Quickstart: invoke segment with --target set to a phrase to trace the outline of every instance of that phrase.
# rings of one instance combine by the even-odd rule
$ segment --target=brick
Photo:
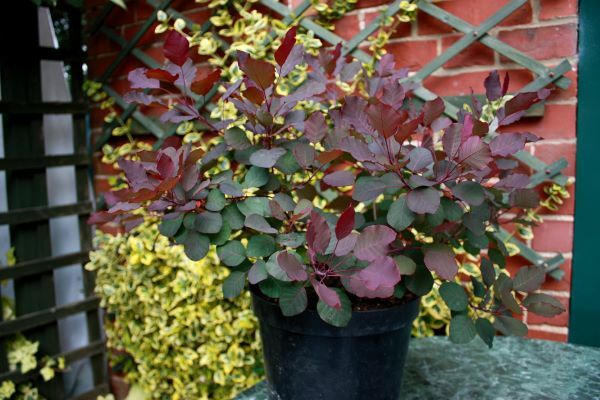
[[[528,324],[534,325],[539,324],[543,324],[562,327],[567,327],[569,322],[569,298],[558,297],[557,298],[563,305],[566,311],[560,314],[553,317],[545,317],[529,312],[527,318]]]
[[[125,10],[117,6],[112,9],[105,21],[104,25],[111,27],[119,27],[123,25],[130,24],[135,22],[135,15],[131,7],[129,9]]]
[[[569,87],[565,89],[560,88],[554,85],[549,88],[553,89],[553,90],[547,101],[568,100],[577,99],[578,88],[577,65],[573,65],[573,70],[567,72],[564,76],[570,79],[571,83]]]
[[[577,15],[578,9],[578,0],[540,0],[540,7],[539,16],[540,20],[549,20],[557,18],[568,17]]]
[[[573,222],[569,221],[563,221],[547,220],[541,224],[533,228],[534,237],[532,241],[532,246],[536,251],[547,252],[571,252],[573,247]]]
[[[117,55],[112,55],[103,57],[97,59],[92,62],[88,63],[88,67],[89,77],[93,79],[98,78],[115,59]]]
[[[449,76],[431,76],[425,79],[424,86],[431,90],[435,93],[442,96],[448,96],[469,95],[472,88],[476,94],[486,93],[483,84],[485,79],[489,74],[489,72],[476,72],[460,73]],[[533,74],[527,70],[523,69],[513,69],[508,71],[510,78],[510,85],[509,90],[514,91],[518,90],[530,82],[533,78]],[[503,76],[506,71],[500,71]]]
[[[135,17],[135,21],[138,22],[143,22],[145,21],[152,16],[155,9],[149,4],[145,2],[138,2],[131,6],[134,8]]]
[[[157,23],[153,23],[151,27],[145,32],[136,44],[136,48],[147,46],[155,42],[161,41],[164,37],[164,35],[158,35],[154,33],[155,28],[157,25]],[[122,28],[122,34],[123,38],[127,41],[131,41],[142,28],[144,22],[141,22]]]
[[[434,3],[435,5],[473,25],[477,26],[494,14],[505,5],[509,3],[509,0],[486,1],[481,1],[474,4],[472,0],[447,0]],[[419,27],[418,31],[420,35],[440,34],[453,32],[452,28],[440,21],[423,12],[419,12]],[[498,25],[503,26],[508,26],[526,24],[532,22],[533,12],[529,1]]]
[[[407,41],[391,43],[386,48],[389,52],[395,56],[396,64],[397,66],[410,68],[412,71],[422,67],[437,56],[437,40],[420,40],[418,41]]]
[[[199,9],[191,10],[185,13],[186,17],[188,18],[195,23],[199,25],[201,25],[207,21],[208,21],[212,14],[211,10],[207,8],[203,8]]]
[[[525,53],[529,56],[539,60],[573,56],[577,51],[577,28],[576,24],[564,24],[562,25],[557,25],[501,31],[498,36],[499,40],[503,41],[507,44]],[[502,58],[503,63],[508,59]]]
[[[87,43],[88,48],[87,52],[90,57],[96,56],[104,54],[110,54],[119,52],[122,48],[117,44],[101,33],[96,33],[95,35],[91,36]]]
[[[359,0],[357,3],[357,8],[363,8],[374,7],[384,5],[390,3],[390,1],[388,0]]]
[[[94,174],[101,175],[117,175],[118,171],[113,165],[102,162],[102,153],[98,153],[94,155],[93,162]]]
[[[351,15],[346,15],[341,19],[336,21],[334,25],[334,33],[346,40],[349,40],[357,34],[360,32],[358,17],[356,13]]]
[[[478,42],[475,42],[455,56],[444,65],[445,68],[458,68],[477,65],[490,65],[494,64],[494,51],[490,48]],[[464,36],[462,35],[453,35],[442,38],[442,52],[446,51],[450,46]]]
[[[109,180],[105,178],[95,177],[94,180],[94,186],[95,192],[96,194],[100,194],[111,190],[111,187],[108,181]]]
[[[533,146],[535,150],[535,156],[542,161],[548,164],[558,160],[559,158],[563,157],[568,161],[568,166],[563,170],[563,174],[570,176],[575,176],[576,160],[576,146],[574,143],[560,144],[545,143],[542,141],[537,143]]]
[[[528,339],[529,338],[547,340],[552,341],[563,342],[567,342],[568,338],[567,334],[543,331],[544,330],[537,330],[535,324],[529,327]]]
[[[527,131],[535,134],[545,139],[568,139],[575,138],[576,134],[576,105],[548,104],[545,107],[545,112],[543,117],[535,117],[523,118],[517,122],[500,130],[502,131]]]

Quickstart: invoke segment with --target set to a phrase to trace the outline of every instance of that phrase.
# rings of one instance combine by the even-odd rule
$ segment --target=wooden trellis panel
[[[552,83],[565,90],[572,83],[564,74],[571,70],[571,64],[566,59],[553,68],[549,68],[518,50],[490,35],[489,31],[526,4],[528,0],[512,0],[477,27],[438,7],[428,0],[416,0],[420,11],[428,14],[464,34],[462,38],[457,41],[440,55],[408,78],[412,82],[420,83],[473,43],[478,42],[531,71],[537,77],[520,91],[536,91]],[[130,54],[143,64],[151,68],[157,67],[158,62],[140,50],[135,48],[136,43],[151,26],[159,9],[177,18],[183,18],[189,26],[196,23],[169,7],[173,0],[145,0],[155,9],[154,13],[129,42],[110,29],[103,26],[103,22],[115,5],[110,4],[105,7],[92,27],[92,34],[100,32],[120,46],[121,50],[113,63],[104,71],[99,80],[108,94],[116,99],[116,103],[125,110],[123,116],[127,118],[131,117],[144,128],[157,137],[159,146],[166,137],[174,134],[174,128],[165,131],[151,119],[139,112],[136,105],[127,103],[108,85],[108,80],[121,62]],[[383,14],[371,22],[355,36],[347,41],[321,26],[305,15],[311,4],[311,0],[305,0],[292,10],[285,5],[275,0],[259,0],[260,4],[280,15],[284,24],[288,26],[297,24],[331,45],[342,43],[343,54],[352,56],[364,63],[371,62],[371,56],[359,48],[379,27],[382,19],[397,14],[400,10],[401,0],[397,0],[387,6]],[[546,181],[553,181],[563,186],[568,180],[561,172],[566,166],[566,160],[560,159],[549,166],[525,150],[515,154],[515,158],[535,171],[530,186],[535,186]],[[559,267],[564,261],[562,254],[546,259],[525,244],[502,230],[496,236],[516,245],[520,251],[520,255],[533,264],[544,266],[548,274],[556,279],[561,279],[564,273]],[[447,116],[456,120],[461,102],[461,98],[444,98]],[[421,101],[431,100],[439,96],[422,86],[414,91],[415,97]],[[201,32],[211,32],[223,48],[228,45],[212,30],[210,21],[206,21],[201,28]],[[97,149],[110,138],[113,126],[106,125],[103,137],[96,143]],[[207,102],[212,96],[207,96]]]
[[[0,160],[0,170],[5,171],[8,212],[0,212],[0,225],[8,225],[11,245],[16,249],[17,265],[0,269],[0,281],[11,280],[14,286],[16,318],[4,321],[0,318],[0,383],[8,379],[17,384],[27,381],[33,382],[43,396],[50,400],[77,399],[96,399],[97,395],[108,392],[104,353],[105,347],[100,324],[99,301],[93,292],[93,274],[83,271],[84,300],[57,306],[55,298],[54,270],[66,266],[86,263],[91,245],[91,229],[86,223],[89,213],[93,209],[89,194],[89,170],[91,162],[87,141],[87,105],[82,86],[85,55],[82,50],[82,5],[67,1],[60,1],[56,8],[64,14],[69,27],[67,45],[59,49],[40,47],[38,35],[38,8],[30,0],[13,2],[6,7],[8,16],[0,29],[2,37],[0,65],[2,94],[0,108],[3,120],[4,158]],[[61,373],[45,384],[37,369],[24,374],[8,369],[5,340],[16,333],[22,333],[30,340],[39,342],[39,350],[36,356],[64,357],[68,365],[75,361],[89,359],[93,370],[93,389],[74,397],[65,390]],[[73,126],[73,154],[46,156],[44,147],[43,118],[44,114],[71,114]],[[71,102],[42,103],[41,60],[63,61],[70,71]],[[47,167],[73,166],[76,182],[76,203],[57,206],[48,206]],[[53,257],[51,249],[50,218],[77,216],[81,251]],[[86,315],[89,344],[65,352],[60,348],[58,320],[79,314]]]

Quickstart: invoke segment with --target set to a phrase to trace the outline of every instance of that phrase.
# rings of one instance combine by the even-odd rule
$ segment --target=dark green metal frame
[[[600,181],[598,180],[597,153],[600,149],[600,137],[597,130],[598,104],[598,93],[600,93],[600,81],[596,78],[597,67],[600,62],[600,3],[596,0],[580,0],[579,59],[578,75],[580,84],[578,88],[577,145],[576,198],[574,237],[574,252],[572,270],[572,285],[570,309],[569,342],[600,347],[600,310],[597,285],[600,281],[600,264],[597,256],[600,222],[600,215],[598,211],[598,203],[600,199]]]
[[[537,77],[520,91],[524,92],[538,90],[552,83],[561,88],[567,88],[572,82],[563,75],[571,69],[570,63],[566,59],[553,68],[549,68],[489,34],[490,30],[525,4],[528,0],[512,0],[493,15],[476,27],[425,0],[418,1],[419,10],[449,25],[465,35],[442,54],[415,73],[409,80],[419,83],[439,69],[448,61],[475,42],[479,42],[533,72]],[[161,9],[178,18],[184,18],[189,26],[195,23],[169,7],[171,0],[146,0],[156,11],[135,35],[131,42],[127,42],[107,27],[103,27],[103,19],[109,15],[110,4],[93,25],[95,32],[101,32],[123,48],[113,64],[99,77],[104,89],[125,110],[123,116],[127,118],[131,117],[139,124],[157,137],[159,143],[174,133],[174,129],[165,131],[151,119],[141,114],[134,105],[127,105],[122,99],[107,83],[111,74],[125,57],[130,54],[149,67],[155,67],[158,63],[146,54],[135,48],[135,44],[151,26],[157,11]],[[289,26],[296,23],[306,29],[314,32],[316,36],[331,44],[342,43],[343,53],[354,57],[363,62],[370,62],[372,57],[358,47],[380,27],[381,19],[399,13],[401,0],[396,0],[388,6],[383,13],[348,42],[304,15],[311,5],[310,0],[305,0],[293,10],[275,0],[259,0],[260,4],[281,15],[283,22]],[[536,171],[532,181],[532,187],[544,181],[552,181],[564,185],[568,179],[560,172],[566,165],[566,161],[562,159],[550,165],[544,163],[525,150],[515,154],[516,159]],[[548,260],[504,231],[500,231],[497,236],[516,245],[520,250],[523,257],[533,264],[544,266],[551,277],[561,279],[564,274],[559,267],[564,261],[563,255],[558,254]],[[446,114],[455,121],[459,110],[457,98],[445,98]],[[414,91],[415,97],[422,101],[432,100],[438,96],[424,87],[420,87]],[[96,144],[96,149],[103,145],[110,137],[113,126],[107,124],[102,138]],[[212,24],[208,21],[202,25],[202,32],[209,32]],[[213,33],[223,46],[227,45]]]
[[[0,280],[12,280],[14,284],[16,319],[3,321],[0,313],[0,383],[8,379],[17,384],[27,381],[33,382],[44,397],[50,400],[77,399],[93,399],[109,391],[106,372],[105,345],[102,333],[98,299],[94,294],[94,277],[91,272],[83,271],[84,300],[56,307],[53,271],[58,268],[87,261],[92,242],[91,229],[86,222],[91,210],[89,171],[91,159],[88,153],[86,96],[83,91],[83,71],[82,30],[83,6],[72,1],[60,0],[56,7],[68,18],[69,32],[66,48],[57,49],[41,48],[38,44],[38,10],[32,1],[11,2],[9,13],[19,18],[8,18],[0,29],[3,38],[0,65],[2,96],[0,111],[3,117],[3,127],[5,158],[0,159],[0,169],[6,172],[8,207],[10,211],[0,213],[0,225],[9,225],[11,244],[15,249],[18,263],[12,267],[0,268]],[[38,356],[64,357],[68,365],[76,360],[89,359],[93,370],[94,388],[75,397],[65,392],[61,373],[49,382],[43,382],[38,368],[24,374],[8,369],[5,339],[16,333],[23,333],[29,340],[40,341]],[[40,60],[63,60],[70,68],[71,102],[42,102],[41,89]],[[68,114],[72,115],[74,154],[45,156],[43,137],[43,114]],[[73,166],[75,171],[77,200],[75,204],[48,207],[45,169],[57,166]],[[73,214],[78,217],[81,251],[52,257],[49,219]],[[61,352],[58,331],[58,320],[79,314],[86,314],[89,345],[66,352]],[[16,33],[20,31],[18,41],[8,39]],[[28,29],[21,29],[25,21]]]

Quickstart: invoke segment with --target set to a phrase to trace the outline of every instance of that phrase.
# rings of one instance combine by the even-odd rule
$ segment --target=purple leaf
[[[437,273],[442,279],[449,280],[453,279],[458,272],[458,265],[453,250],[448,246],[437,244],[438,245],[433,245],[424,249],[424,261],[425,265],[429,270]]]
[[[283,251],[277,255],[277,262],[281,268],[292,281],[305,281],[309,278],[306,272],[306,267],[302,265],[295,255],[291,254],[286,251]]]
[[[354,228],[355,222],[355,212],[354,208],[350,206],[342,213],[336,224],[335,230],[336,238],[340,240],[346,237],[351,233]]]
[[[490,148],[492,156],[500,156],[504,157],[507,156],[512,155],[524,148],[526,141],[525,137],[519,133],[501,133],[494,137],[490,143]]]
[[[502,97],[502,93],[503,91],[501,86],[499,74],[498,74],[497,70],[493,70],[490,74],[484,81],[484,85],[486,89],[486,96],[488,100],[493,101],[498,99]]]
[[[406,204],[410,210],[418,214],[426,214],[424,213],[434,214],[438,209],[440,205],[440,195],[439,191],[430,187],[424,187],[415,189],[408,193],[406,200]]]
[[[129,91],[123,96],[123,100],[128,103],[135,103],[145,105],[153,105],[151,104],[159,105],[163,104],[160,98],[156,96],[145,93],[141,91]]]
[[[310,220],[308,223],[306,238],[307,244],[309,248],[318,254],[325,254],[326,251],[331,239],[331,234],[328,223],[323,216],[313,210],[311,211]]]
[[[355,180],[355,176],[352,172],[345,170],[340,171],[336,171],[325,176],[323,179],[324,182],[329,185],[335,187],[349,186],[354,184]]]
[[[357,161],[375,161],[375,156],[371,151],[366,143],[352,136],[348,136],[343,138],[340,142],[340,149],[348,153]]]
[[[426,102],[423,107],[423,112],[424,116],[423,122],[426,126],[430,125],[433,121],[443,114],[445,107],[444,101],[438,96],[436,99]]]
[[[274,148],[270,149],[261,149],[253,153],[252,154],[249,159],[250,163],[253,165],[264,168],[270,168],[274,166],[279,158],[281,158],[287,151],[282,148]]]
[[[520,189],[524,188],[528,186],[530,181],[529,176],[524,174],[515,173],[507,176],[498,181],[493,187],[499,188],[514,189]]]
[[[149,182],[148,176],[143,166],[140,162],[133,161],[122,158],[118,160],[118,165],[124,172],[131,188],[135,191],[139,191],[141,189],[153,189],[153,185]]]
[[[333,308],[340,309],[341,307],[341,301],[337,292],[334,290],[328,287],[322,283],[311,277],[311,283],[320,300],[322,300],[324,303]]]
[[[160,81],[157,79],[148,78],[146,75],[147,68],[142,67],[133,70],[129,72],[128,77],[130,84],[131,88],[136,89],[149,89],[160,88]]]
[[[179,66],[174,64],[167,65],[166,69],[172,74],[177,74],[178,76],[177,80],[175,80],[174,84],[183,87],[190,88],[196,77],[197,69],[190,58],[187,58],[183,65]]]
[[[349,254],[355,247],[359,234],[354,231],[347,236],[343,239],[339,240],[335,248],[334,254],[339,257]]]
[[[386,298],[393,295],[395,285],[400,281],[401,277],[400,272],[395,262],[391,257],[381,256],[373,260],[368,266],[357,273],[345,279],[344,280],[344,286],[351,292],[359,297],[376,298]]]
[[[458,151],[461,144],[461,135],[462,125],[457,123],[456,123],[449,126],[444,132],[442,138],[442,142],[444,150],[446,154],[449,159],[454,159],[458,155]]]
[[[307,143],[297,143],[295,147],[293,148],[292,152],[294,157],[300,166],[301,166],[305,169],[307,169],[314,163],[315,159],[315,149]]]
[[[328,130],[324,115],[320,112],[315,112],[304,122],[304,133],[308,139],[312,143],[317,143],[321,141],[326,135]]]
[[[354,255],[361,260],[372,261],[379,257],[386,255],[388,250],[388,245],[394,241],[396,237],[396,232],[392,229],[384,225],[370,225],[361,232],[356,243],[354,250]]]
[[[409,152],[408,156],[410,161],[407,165],[408,169],[414,172],[421,170],[427,167],[432,164],[434,160],[430,151],[424,148],[420,147],[416,147]]]
[[[302,63],[304,56],[305,51],[304,50],[304,46],[298,44],[293,47],[284,64],[282,65],[279,73],[281,77],[285,77],[298,65]]]
[[[256,284],[267,279],[268,275],[265,264],[264,260],[259,260],[253,265],[248,272],[248,281],[252,284]]]
[[[180,33],[174,30],[170,30],[166,38],[163,49],[164,56],[169,60],[175,64],[179,66],[183,65],[188,57],[189,49],[189,43],[186,37]]]
[[[479,136],[471,136],[460,146],[459,153],[459,157],[460,163],[465,163],[472,167],[472,168],[480,170],[485,168],[492,160],[492,159],[488,145],[483,142]]]
[[[366,110],[369,121],[374,128],[383,136],[387,139],[395,134],[399,126],[407,117],[406,113],[400,113],[394,110],[394,108],[383,103],[377,103],[368,106]]]

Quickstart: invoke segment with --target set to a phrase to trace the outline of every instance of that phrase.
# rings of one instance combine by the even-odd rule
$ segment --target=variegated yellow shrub
[[[97,273],[96,292],[102,299],[101,304],[107,311],[106,330],[109,348],[127,352],[133,360],[135,367],[127,372],[127,378],[141,387],[153,399],[229,399],[245,388],[259,381],[262,375],[260,345],[256,320],[252,312],[249,292],[233,300],[224,299],[221,290],[221,283],[229,274],[228,269],[218,265],[216,255],[211,255],[200,262],[194,262],[185,257],[182,247],[170,244],[164,236],[159,236],[155,223],[148,222],[126,235],[111,236],[100,232],[95,236],[97,250],[92,252],[86,268]]]

